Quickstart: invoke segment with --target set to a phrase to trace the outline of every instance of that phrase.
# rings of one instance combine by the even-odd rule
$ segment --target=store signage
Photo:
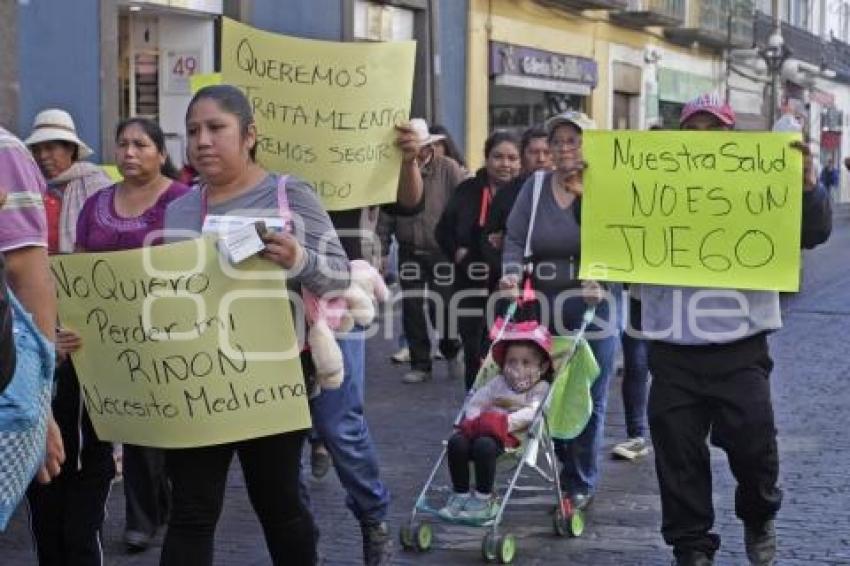
[[[223,0],[133,0],[136,5],[148,4],[180,9],[191,11],[204,12],[211,14],[215,14],[219,15],[223,13]]]
[[[551,52],[520,46],[497,42],[491,42],[491,53],[490,68],[492,76],[509,75],[539,78],[554,81],[562,81],[582,84],[592,88],[596,86],[598,81],[598,67],[594,60],[587,58]]]

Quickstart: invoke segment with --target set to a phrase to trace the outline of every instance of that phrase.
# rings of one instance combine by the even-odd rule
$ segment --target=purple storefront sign
[[[582,84],[592,89],[598,84],[598,70],[597,63],[592,59],[556,53],[520,46],[497,42],[491,42],[490,57],[490,76],[511,75],[522,77],[533,77],[555,81],[563,81]]]

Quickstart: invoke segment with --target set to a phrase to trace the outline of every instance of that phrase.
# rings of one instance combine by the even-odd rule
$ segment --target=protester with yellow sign
[[[550,118],[546,124],[554,171],[538,171],[530,177],[521,191],[508,218],[504,243],[502,288],[517,292],[525,274],[526,282],[539,295],[541,320],[548,324],[553,333],[564,335],[580,327],[588,302],[598,302],[596,283],[578,280],[578,257],[585,236],[580,221],[580,202],[584,188],[584,161],[582,151],[583,138],[596,129],[595,123],[581,112],[569,111]],[[557,453],[563,467],[560,475],[561,489],[577,508],[582,509],[589,505],[597,490],[600,476],[598,460],[604,437],[604,424],[609,384],[616,352],[616,338],[612,332],[604,332],[605,327],[613,329],[611,302],[606,300],[597,305],[595,323],[589,327],[592,338],[588,342],[599,365],[600,372],[591,389],[593,407],[587,426],[579,436],[569,441],[557,441]]]
[[[78,219],[76,247],[78,251],[105,252],[139,248],[148,243],[161,243],[155,233],[162,230],[164,213],[168,204],[189,191],[188,187],[176,181],[177,172],[167,153],[164,133],[158,124],[145,118],[137,117],[122,121],[116,128],[116,161],[120,177],[117,183],[99,191],[86,201]],[[123,537],[129,551],[137,552],[145,550],[158,531],[165,523],[170,503],[170,491],[165,469],[164,454],[161,449],[128,443],[123,445],[121,458],[124,480],[125,508],[125,529]]]
[[[97,436],[82,405],[76,366],[68,357],[76,337],[63,326],[56,329],[57,364],[54,374],[53,414],[61,431],[67,459],[57,480],[46,485],[32,484],[27,494],[31,512],[32,530],[40,563],[46,564],[72,557],[81,564],[95,564],[101,554],[100,529],[104,519],[104,508],[115,472],[112,445]],[[47,219],[48,251],[52,256],[74,252],[78,216],[87,198],[112,182],[99,167],[85,160],[93,151],[79,138],[73,118],[64,110],[52,108],[41,111],[35,118],[30,135],[25,141],[47,182],[42,209]]]
[[[293,222],[283,222],[283,231],[266,233],[264,257],[288,271],[291,280],[319,295],[344,288],[348,285],[348,261],[328,217],[309,185],[295,178],[271,174],[255,162],[258,134],[249,102],[237,88],[226,85],[208,86],[197,92],[190,103],[186,120],[189,158],[204,182],[201,188],[172,203],[167,209],[165,227],[169,231],[216,233],[218,227],[248,215],[263,216],[271,227],[286,216]],[[160,563],[166,566],[211,565],[213,561],[213,538],[222,503],[229,464],[235,452],[240,458],[251,502],[263,527],[273,564],[313,564],[316,560],[316,528],[299,490],[300,455],[307,431],[297,430],[253,439],[210,446],[169,450],[166,463],[172,483],[173,505]]]
[[[666,542],[673,547],[678,564],[710,564],[721,541],[712,531],[713,517],[711,469],[707,438],[726,451],[732,473],[737,481],[736,514],[745,524],[744,538],[747,556],[751,564],[773,564],[776,550],[775,517],[783,497],[778,485],[778,454],[769,379],[773,364],[768,351],[767,335],[781,326],[779,295],[774,291],[728,290],[641,285],[643,330],[651,341],[649,363],[652,379],[649,404],[649,423],[655,450],[662,507],[662,533]],[[802,153],[802,198],[801,246],[811,248],[826,241],[831,231],[831,211],[828,196],[815,177],[811,151],[797,142],[784,158],[799,161]],[[703,95],[685,106],[681,118],[682,129],[702,131],[730,131],[735,125],[734,111],[716,95]],[[736,278],[728,278],[729,287],[735,287]]]
[[[350,260],[371,259],[364,242],[375,241],[376,205],[393,203],[396,214],[412,214],[422,199],[423,183],[417,159],[419,144],[417,135],[408,122],[412,94],[415,42],[344,43],[307,40],[267,33],[225,18],[222,33],[222,81],[241,86],[255,111],[258,130],[258,158],[272,170],[301,175],[315,186]],[[390,493],[381,479],[377,455],[364,414],[365,346],[363,328],[356,328],[338,341],[343,356],[346,374],[339,390],[323,391],[309,402],[314,425],[314,460],[331,458],[347,496],[348,505],[360,524],[363,537],[364,562],[369,566],[390,564],[391,540],[387,520]]]

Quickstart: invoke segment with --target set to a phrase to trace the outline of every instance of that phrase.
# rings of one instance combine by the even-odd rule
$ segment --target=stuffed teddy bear
[[[355,260],[350,262],[350,285],[343,291],[317,297],[304,288],[302,292],[307,322],[309,327],[307,340],[316,371],[318,384],[323,389],[338,389],[342,383],[344,374],[343,356],[335,337],[335,332],[347,333],[356,325],[365,327],[372,323],[376,314],[376,304],[386,301],[389,295],[389,291],[377,270],[364,260]]]

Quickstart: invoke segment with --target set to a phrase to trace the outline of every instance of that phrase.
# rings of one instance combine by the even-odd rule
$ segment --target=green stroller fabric
[[[560,336],[553,339],[553,353],[554,365],[558,370],[549,397],[549,406],[546,412],[551,437],[560,440],[570,440],[578,436],[584,429],[590,418],[592,411],[591,387],[600,374],[600,369],[587,340],[581,339],[573,354],[574,339],[570,337]]]

